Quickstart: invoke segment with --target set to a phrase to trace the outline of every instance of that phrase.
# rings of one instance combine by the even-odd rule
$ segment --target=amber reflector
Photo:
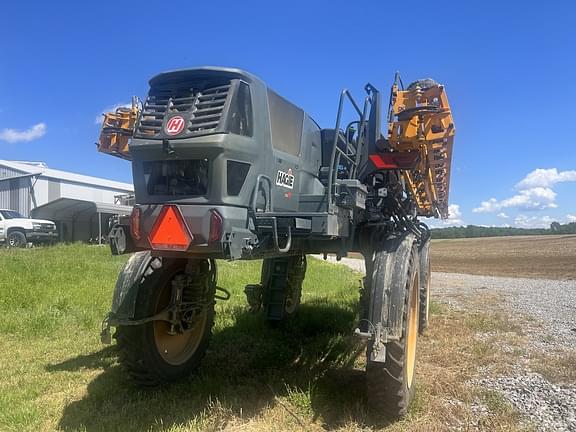
[[[139,207],[135,206],[132,211],[130,218],[130,226],[131,234],[134,239],[138,241],[141,239],[141,228],[140,224],[141,216],[141,210]]]
[[[223,220],[222,216],[214,209],[209,210],[211,214],[210,221],[210,229],[208,241],[210,243],[216,242],[220,240],[222,236]]]
[[[178,207],[174,205],[164,205],[155,223],[149,236],[149,241],[153,249],[176,250],[187,250],[194,237],[189,232],[183,217]]]

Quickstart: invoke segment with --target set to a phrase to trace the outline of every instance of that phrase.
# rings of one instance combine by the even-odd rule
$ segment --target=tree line
[[[549,228],[526,228],[504,227],[490,227],[471,225],[458,227],[436,228],[431,229],[432,238],[442,239],[465,238],[503,236],[536,235],[576,234],[576,222],[572,222],[565,224],[561,224],[557,222],[552,222]]]

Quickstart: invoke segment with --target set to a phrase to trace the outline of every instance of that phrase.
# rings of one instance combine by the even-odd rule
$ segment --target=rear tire
[[[420,303],[419,332],[422,334],[428,328],[429,318],[430,289],[431,273],[430,250],[431,242],[429,237],[420,248],[420,293],[419,291]]]
[[[7,243],[8,247],[13,248],[22,248],[26,247],[27,243],[27,239],[25,234],[23,232],[19,231],[13,231],[8,234],[7,241]]]
[[[215,275],[213,279],[204,281],[204,289],[208,290],[204,297],[209,300],[191,327],[178,334],[170,335],[170,324],[166,321],[154,321],[134,326],[118,326],[116,333],[120,361],[134,381],[141,386],[152,387],[176,381],[186,377],[197,369],[207,350],[214,321],[214,303]],[[185,273],[188,260],[178,259],[169,260],[164,257],[162,267],[144,279],[137,296],[135,308],[135,320],[152,316],[163,310],[170,302],[173,278]],[[207,260],[197,260],[196,267],[200,274],[205,274],[211,263]]]
[[[386,346],[386,357],[384,363],[371,361],[371,355],[369,351],[366,369],[367,379],[367,394],[369,407],[377,414],[381,414],[392,420],[406,415],[415,392],[415,371],[419,313],[419,271],[418,250],[415,243],[410,253],[408,267],[404,281],[404,310],[402,320],[402,335],[400,340],[388,342]],[[385,261],[378,255],[384,252],[379,252],[375,258],[375,273],[386,270],[378,263]]]

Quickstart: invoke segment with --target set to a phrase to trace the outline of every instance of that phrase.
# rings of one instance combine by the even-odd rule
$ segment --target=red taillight
[[[223,218],[215,209],[211,209],[210,212],[211,213],[210,218],[210,230],[209,234],[208,243],[216,242],[221,240],[222,235],[223,223]]]
[[[419,152],[396,152],[394,153],[373,154],[369,156],[369,158],[376,168],[385,170],[388,169],[402,169],[406,170],[410,169],[414,169],[419,161],[420,156]]]
[[[137,241],[141,239],[141,208],[135,206],[132,211],[130,218],[130,230],[132,238]]]
[[[148,239],[153,249],[174,250],[187,250],[193,238],[188,229],[179,208],[175,205],[164,205],[153,227]]]

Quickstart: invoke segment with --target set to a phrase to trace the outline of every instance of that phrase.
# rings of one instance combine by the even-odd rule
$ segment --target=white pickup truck
[[[5,244],[10,247],[25,247],[29,243],[49,243],[57,240],[57,232],[55,223],[48,220],[34,219],[26,218],[16,211],[5,209],[0,209],[0,242]]]

